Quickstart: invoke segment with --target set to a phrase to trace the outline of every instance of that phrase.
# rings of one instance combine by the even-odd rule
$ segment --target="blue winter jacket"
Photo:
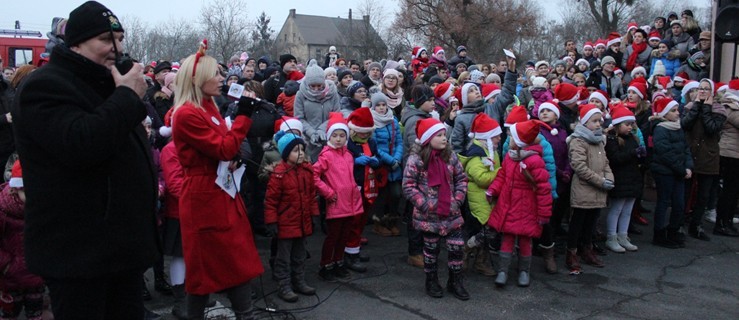
[[[551,145],[541,133],[538,136],[538,137],[543,150],[543,154],[542,156],[545,162],[545,167],[549,174],[549,182],[552,188],[552,193],[553,199],[558,199],[557,188],[556,170],[556,166],[553,149]],[[508,137],[504,143],[502,151],[504,156],[508,153],[509,147],[510,137]]]
[[[403,138],[398,121],[395,119],[392,124],[389,124],[384,127],[376,128],[374,138],[377,144],[378,154],[381,164],[387,166],[390,172],[389,171],[388,181],[398,181],[402,180],[402,165],[401,167],[403,152]],[[399,165],[394,171],[390,168],[396,160]]]
[[[649,76],[651,77],[654,73],[656,61],[662,61],[666,71],[666,76],[673,77],[677,72],[681,65],[680,60],[678,59],[667,59],[668,53],[664,53],[659,57],[653,57],[651,63],[651,67]]]

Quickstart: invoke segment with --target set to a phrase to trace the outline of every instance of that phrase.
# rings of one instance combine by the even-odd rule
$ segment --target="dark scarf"
[[[450,215],[451,201],[452,196],[447,165],[441,157],[441,150],[432,150],[429,158],[428,169],[428,183],[429,187],[439,186],[437,201],[437,208],[436,212],[439,217],[447,217]]]
[[[638,44],[636,43],[632,43],[632,47],[633,51],[629,58],[628,58],[626,67],[627,71],[631,71],[635,68],[637,59],[640,53],[641,54],[647,47],[647,42],[643,42]]]

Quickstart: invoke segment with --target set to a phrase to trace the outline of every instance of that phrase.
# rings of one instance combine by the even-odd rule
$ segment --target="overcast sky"
[[[0,9],[0,29],[13,29],[15,20],[20,20],[22,29],[40,31],[44,34],[49,31],[52,18],[57,16],[68,17],[69,12],[84,2],[72,0],[1,0]],[[286,19],[290,9],[295,8],[299,14],[347,17],[349,8],[358,8],[362,0],[295,0],[291,1],[279,0],[247,0],[248,21],[253,21],[264,10],[272,19],[272,27],[277,33]],[[181,0],[173,1],[151,0],[99,0],[109,8],[120,18],[127,16],[137,16],[153,25],[171,19],[191,19],[194,23],[198,23],[198,17],[201,5],[209,0]],[[537,1],[548,19],[559,19],[561,2],[557,0]],[[387,24],[391,23],[397,8],[397,0],[373,0],[384,5],[388,19]],[[690,0],[697,5],[705,5],[706,0]]]

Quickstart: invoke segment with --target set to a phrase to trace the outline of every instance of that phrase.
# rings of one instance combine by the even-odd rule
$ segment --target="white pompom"
[[[420,145],[421,144],[421,140],[417,138],[416,140],[415,138],[415,142]]]
[[[549,132],[554,136],[558,135],[558,130],[555,128],[554,128]]]
[[[172,134],[172,128],[170,127],[163,126],[159,128],[159,134],[163,137],[170,137]]]
[[[472,132],[468,133],[468,135],[469,138],[474,138],[475,136],[476,135]]]

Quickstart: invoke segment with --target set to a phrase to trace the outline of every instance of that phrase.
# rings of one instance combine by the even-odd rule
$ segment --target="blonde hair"
[[[470,72],[468,71],[464,71],[458,76],[457,85],[460,86],[464,84],[464,81],[469,80],[470,74]]]
[[[199,59],[195,76],[193,78],[193,71],[196,55],[194,54],[188,57],[181,65],[175,79],[175,98],[174,105],[175,111],[181,106],[186,103],[191,103],[197,107],[202,108],[201,103],[205,97],[202,91],[201,86],[207,81],[213,77],[219,72],[217,60],[209,56],[203,56]]]

